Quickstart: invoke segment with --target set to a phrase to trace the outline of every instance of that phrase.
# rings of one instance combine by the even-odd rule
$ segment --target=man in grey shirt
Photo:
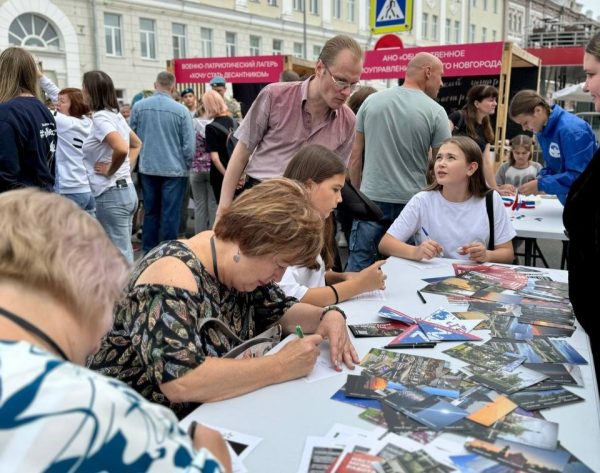
[[[443,65],[438,58],[428,53],[419,53],[407,65],[405,81],[402,86],[392,88],[373,94],[366,99],[357,116],[357,131],[349,164],[351,182],[379,206],[385,215],[381,222],[354,220],[350,238],[347,271],[360,271],[375,262],[378,244],[386,230],[400,213],[410,198],[425,187],[429,152],[435,156],[440,145],[451,136],[446,111],[434,100],[442,85]],[[362,172],[364,151],[364,168]]]

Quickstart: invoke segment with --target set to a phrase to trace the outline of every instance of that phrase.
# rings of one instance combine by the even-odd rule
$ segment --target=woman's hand
[[[106,177],[111,177],[108,173],[112,164],[109,162],[96,162],[94,166],[94,170],[96,174],[102,175]]]
[[[469,259],[473,261],[480,262],[485,262],[487,259],[487,250],[482,242],[477,241],[464,245],[458,249],[458,254],[463,255],[468,255]]]
[[[533,180],[521,185],[519,189],[519,192],[524,195],[535,195],[539,193],[538,188],[538,181],[537,179],[533,179]]]
[[[313,369],[317,359],[320,353],[319,346],[323,341],[323,337],[319,334],[307,335],[303,338],[289,342],[274,356],[278,356],[282,361],[289,379],[296,379],[308,375]]]
[[[321,335],[325,339],[329,339],[331,362],[337,371],[341,371],[341,363],[343,362],[349,369],[354,369],[354,365],[360,362],[358,355],[349,338],[345,319],[338,311],[332,310],[327,312],[323,315],[322,320],[317,329],[316,333]]]
[[[414,260],[429,260],[435,257],[439,256],[443,256],[443,247],[436,241],[431,239],[427,239],[419,245],[414,247]]]
[[[193,428],[193,432],[191,432],[194,446],[197,450],[204,448],[210,451],[215,458],[221,463],[224,468],[226,473],[231,473],[232,469],[231,460],[227,445],[220,432],[202,425],[194,423]]]
[[[361,288],[363,288],[363,292],[371,291],[380,289],[381,290],[385,289],[385,281],[387,277],[381,269],[381,266],[385,264],[387,260],[380,260],[375,262],[375,263],[356,274],[355,278],[359,279],[361,283]]]

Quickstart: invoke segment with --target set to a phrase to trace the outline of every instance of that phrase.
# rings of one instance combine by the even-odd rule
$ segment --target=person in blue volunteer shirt
[[[557,195],[560,202],[564,205],[572,184],[589,164],[597,148],[594,134],[589,124],[580,118],[566,111],[558,105],[550,105],[536,92],[532,90],[522,90],[516,94],[510,104],[509,113],[510,117],[526,131],[534,132],[543,153],[544,165],[537,178],[522,185],[518,191],[525,195],[537,194],[541,192]]]

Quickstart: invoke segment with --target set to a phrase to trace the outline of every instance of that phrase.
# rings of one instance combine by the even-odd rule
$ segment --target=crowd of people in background
[[[59,88],[41,71],[31,53],[13,46],[0,53],[0,353],[2,357],[0,410],[13,399],[0,434],[0,458],[7,438],[35,440],[37,455],[10,457],[15,470],[26,471],[78,466],[114,471],[175,471],[193,467],[205,473],[231,470],[229,455],[220,434],[202,426],[184,433],[176,423],[200,403],[225,399],[308,374],[314,367],[322,340],[329,339],[331,364],[339,370],[360,361],[348,335],[345,312],[335,305],[367,291],[385,289],[385,256],[420,260],[443,257],[482,262],[513,263],[515,232],[504,210],[501,195],[555,193],[564,207],[564,222],[569,238],[569,291],[575,314],[590,336],[598,370],[600,348],[591,328],[593,281],[583,269],[600,262],[600,220],[595,192],[598,186],[600,153],[590,125],[529,89],[511,97],[509,115],[525,132],[511,139],[509,158],[495,171],[490,147],[496,142],[491,119],[497,109],[498,89],[480,84],[469,90],[464,106],[450,115],[435,100],[443,83],[444,65],[434,54],[418,53],[408,62],[404,84],[381,91],[359,85],[365,55],[355,40],[342,34],[325,42],[312,76],[302,79],[290,70],[261,91],[243,118],[239,101],[228,97],[225,78],[214,75],[201,97],[197,88],[178,89],[173,73],[159,72],[153,90],[144,90],[120,107],[112,78],[98,69],[83,74],[81,88]],[[339,268],[336,211],[347,185],[353,185],[384,216],[378,220],[362,220],[340,207],[337,217],[349,243],[347,267]],[[600,32],[587,44],[583,67],[596,109],[600,112]],[[289,343],[274,356],[262,356],[300,323],[308,335]],[[189,195],[194,203],[194,233],[186,237]],[[142,245],[136,261],[131,238],[141,224]],[[541,150],[544,166],[532,160],[533,134]],[[37,97],[43,89],[53,110]],[[75,411],[80,423],[62,420]],[[121,462],[126,447],[128,465]]]

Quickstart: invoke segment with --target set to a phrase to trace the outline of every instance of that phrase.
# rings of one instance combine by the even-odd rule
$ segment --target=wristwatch
[[[347,320],[347,317],[344,311],[339,307],[335,305],[332,305],[324,307],[323,312],[320,317],[320,321],[322,321],[326,313],[330,311],[336,311],[340,313],[343,316],[344,320]]]

